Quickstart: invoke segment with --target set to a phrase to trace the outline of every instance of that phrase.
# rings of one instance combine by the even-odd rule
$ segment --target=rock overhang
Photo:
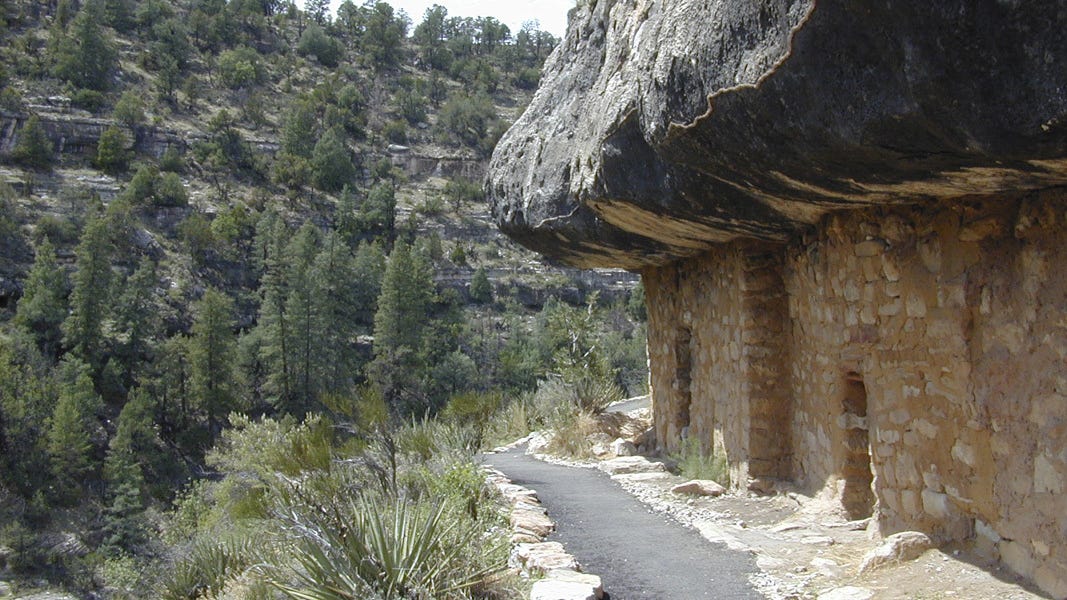
[[[941,2],[768,0],[591,0],[575,10],[564,40],[545,66],[542,83],[531,104],[496,147],[487,182],[494,217],[505,234],[551,258],[577,266],[619,266],[632,269],[669,262],[739,237],[783,241],[834,209],[920,202],[1067,185],[1067,35],[1067,6],[1062,3],[958,0]]]

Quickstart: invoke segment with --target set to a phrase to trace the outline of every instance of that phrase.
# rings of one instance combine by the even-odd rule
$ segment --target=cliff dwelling
[[[767,490],[782,482],[837,500],[848,519],[871,517],[879,534],[918,529],[943,542],[964,542],[1057,598],[1067,596],[1067,284],[1060,267],[1067,258],[1067,12],[1057,3],[879,2],[592,0],[576,12],[563,43],[548,63],[535,101],[497,147],[488,180],[499,227],[522,243],[571,266],[622,266],[642,274],[648,301],[650,378],[657,442],[665,452],[694,437],[706,451],[725,453],[735,486]]]

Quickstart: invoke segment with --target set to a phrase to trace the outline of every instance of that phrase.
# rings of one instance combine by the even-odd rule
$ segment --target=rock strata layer
[[[742,2],[735,0],[591,0],[575,10],[563,41],[546,65],[541,86],[529,108],[499,143],[491,164],[488,184],[495,219],[504,231],[528,247],[572,265],[641,268],[700,253],[713,244],[746,237],[780,242],[833,209],[937,200],[1067,184],[1067,35],[1067,13],[1058,2],[929,2],[773,0]]]

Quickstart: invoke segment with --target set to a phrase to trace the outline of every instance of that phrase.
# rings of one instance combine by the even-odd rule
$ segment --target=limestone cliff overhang
[[[494,216],[503,232],[549,257],[577,266],[618,266],[636,270],[702,252],[711,245],[742,237],[782,241],[833,209],[920,202],[1067,185],[1067,3],[1035,0],[805,0],[584,0],[573,13],[565,37],[545,66],[541,85],[530,106],[499,143],[492,159],[487,184]]]

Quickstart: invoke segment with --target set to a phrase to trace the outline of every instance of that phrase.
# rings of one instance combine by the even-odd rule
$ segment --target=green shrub
[[[344,48],[340,42],[326,34],[322,27],[316,24],[310,24],[301,35],[298,47],[298,52],[304,55],[313,55],[319,63],[326,67],[331,68],[337,67],[343,55]]]
[[[678,470],[682,477],[689,479],[710,479],[724,486],[729,486],[730,482],[729,466],[724,452],[718,451],[706,452],[697,438],[691,437],[684,440],[679,451],[669,456],[676,461]]]
[[[77,242],[79,236],[78,227],[68,219],[47,214],[40,216],[35,225],[34,232],[34,237],[37,242],[47,238],[55,245],[61,245],[72,244]]]
[[[408,126],[403,120],[395,120],[387,123],[382,132],[384,137],[389,141],[393,143],[402,145],[408,143],[408,134],[407,136]]]
[[[184,172],[185,166],[185,160],[183,156],[175,147],[171,146],[166,149],[159,161],[159,170],[165,172],[171,172],[180,174]]]
[[[228,50],[221,53],[218,59],[218,72],[222,83],[228,87],[235,89],[247,87],[261,83],[266,80],[266,70],[262,63],[259,53],[245,45],[232,50]]]
[[[182,207],[188,205],[188,195],[182,183],[179,174],[172,172],[164,172],[157,183],[154,199],[154,204],[158,206],[169,207]]]
[[[76,107],[95,113],[101,111],[106,104],[106,98],[104,94],[98,91],[90,89],[78,89],[71,94],[71,104]]]

